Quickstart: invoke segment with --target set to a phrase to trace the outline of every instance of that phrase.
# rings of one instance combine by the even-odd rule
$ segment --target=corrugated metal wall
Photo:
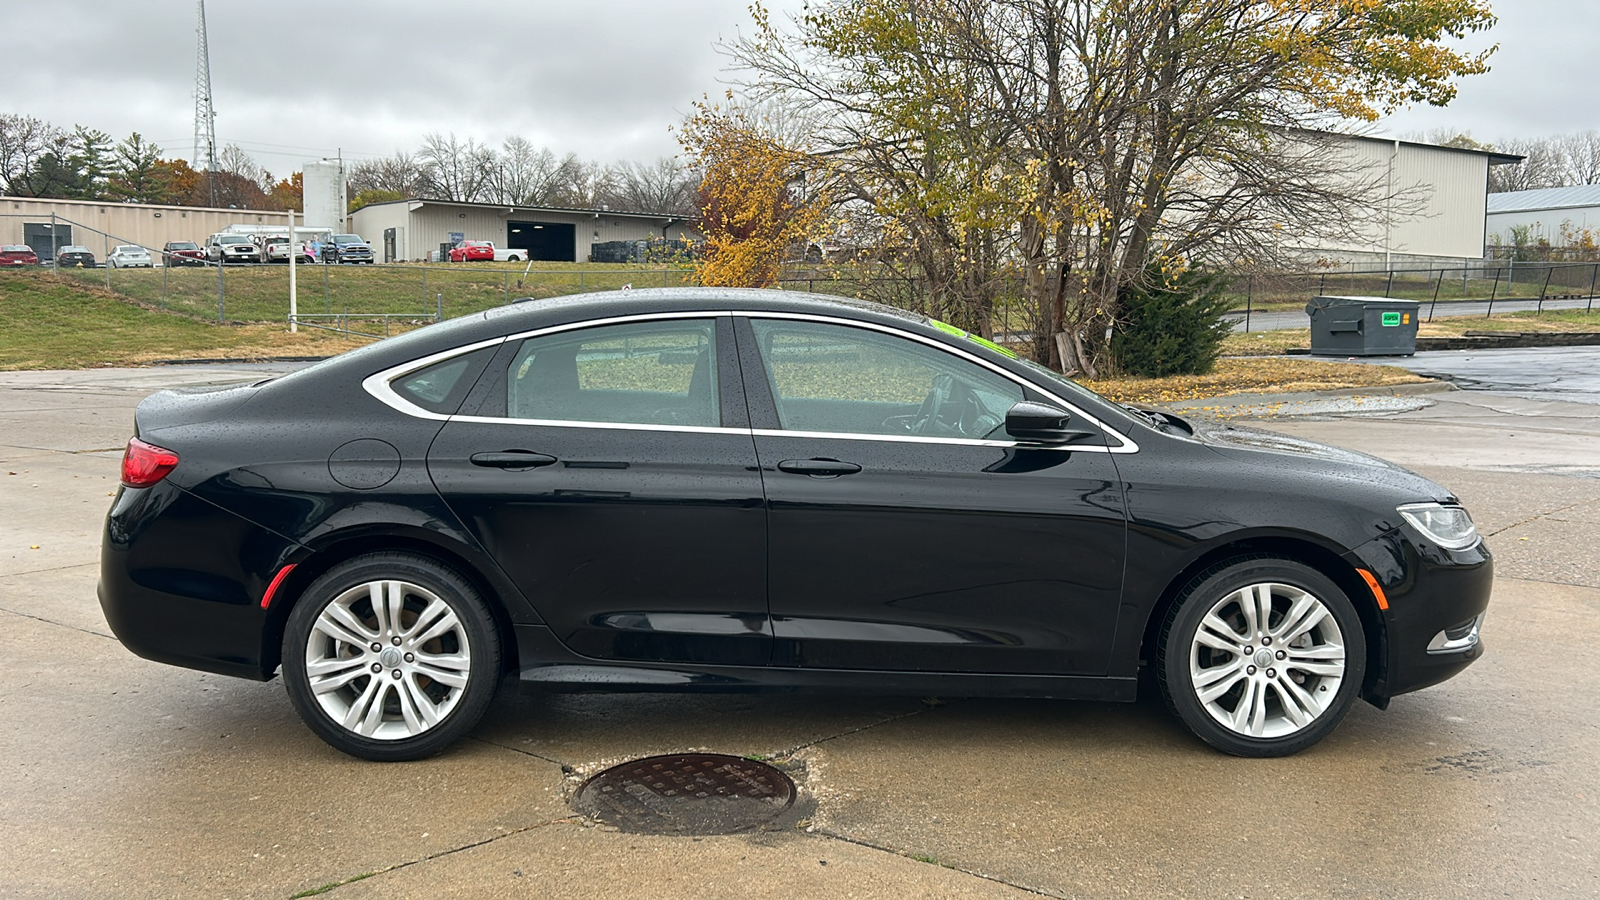
[[[1388,250],[1401,253],[1454,257],[1481,256],[1483,251],[1488,159],[1485,155],[1401,144],[1395,159],[1396,213]]]
[[[634,216],[605,212],[562,211],[496,206],[491,207],[430,201],[398,201],[365,207],[351,215],[352,229],[380,247],[385,227],[402,227],[406,228],[406,245],[400,259],[422,260],[449,240],[451,232],[461,232],[466,240],[485,240],[503,248],[508,246],[508,221],[574,225],[574,261],[587,261],[592,243],[615,240],[636,240],[662,236],[662,227],[669,217]],[[697,237],[693,229],[678,222],[666,230],[671,238]]]
[[[88,247],[99,259],[112,247],[122,243],[134,244],[158,251],[168,241],[192,241],[203,244],[208,236],[235,224],[281,224],[287,231],[287,214],[245,210],[194,208],[51,199],[0,197],[0,244],[23,244],[23,224],[49,224],[52,210],[64,221],[70,220],[80,225],[73,229],[72,242]],[[105,238],[81,226],[107,232],[112,236]]]

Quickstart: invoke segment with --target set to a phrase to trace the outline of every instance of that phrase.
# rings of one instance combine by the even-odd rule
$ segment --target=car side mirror
[[[1052,405],[1030,401],[1019,401],[1008,410],[1005,419],[1005,431],[1016,440],[1051,445],[1067,444],[1094,438],[1097,433],[1071,427],[1069,412]]]

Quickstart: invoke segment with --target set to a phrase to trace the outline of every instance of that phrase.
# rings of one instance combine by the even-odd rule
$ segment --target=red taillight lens
[[[169,474],[179,462],[178,454],[134,437],[129,442],[122,461],[121,481],[123,485],[135,488],[145,488],[155,485]]]

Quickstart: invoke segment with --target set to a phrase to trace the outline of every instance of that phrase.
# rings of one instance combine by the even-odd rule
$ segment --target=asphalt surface
[[[1472,316],[1535,310],[1586,309],[1595,305],[1595,301],[1588,298],[1548,299],[1541,304],[1536,300],[1496,300],[1492,304],[1486,300],[1442,301],[1435,304],[1423,300],[1418,311],[1422,321],[1430,321],[1434,318]],[[1266,331],[1309,328],[1309,317],[1302,306],[1293,310],[1281,311],[1262,311],[1252,310],[1247,318],[1243,310],[1229,311],[1228,316],[1236,320],[1235,331]]]
[[[504,691],[474,736],[433,761],[387,765],[358,762],[329,749],[298,723],[279,683],[253,684],[136,659],[111,638],[94,597],[100,530],[137,400],[157,386],[251,380],[272,370],[219,366],[0,375],[0,743],[0,897],[281,897],[326,888],[328,897],[485,896],[690,898],[807,897],[1561,897],[1600,894],[1600,693],[1590,689],[1600,645],[1600,406],[1477,391],[1265,398],[1201,404],[1194,414],[1228,417],[1389,457],[1447,485],[1469,506],[1498,560],[1484,659],[1448,683],[1396,699],[1386,712],[1359,704],[1338,731],[1313,749],[1290,759],[1249,761],[1219,755],[1192,739],[1153,697],[1132,705],[844,696],[546,695]],[[781,831],[711,838],[639,836],[584,823],[567,800],[583,776],[629,758],[690,751],[766,756],[790,773],[811,811]]]
[[[1426,376],[1445,380],[1464,390],[1493,392],[1528,399],[1600,404],[1600,347],[1570,347],[1484,350],[1427,351],[1408,357],[1371,357],[1349,360],[1399,366]]]

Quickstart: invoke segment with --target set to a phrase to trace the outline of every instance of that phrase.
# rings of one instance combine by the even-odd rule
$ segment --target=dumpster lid
[[[1420,301],[1414,301],[1372,296],[1330,296],[1314,296],[1304,309],[1308,315],[1314,315],[1316,310],[1339,308],[1357,308],[1416,312],[1420,307]]]

